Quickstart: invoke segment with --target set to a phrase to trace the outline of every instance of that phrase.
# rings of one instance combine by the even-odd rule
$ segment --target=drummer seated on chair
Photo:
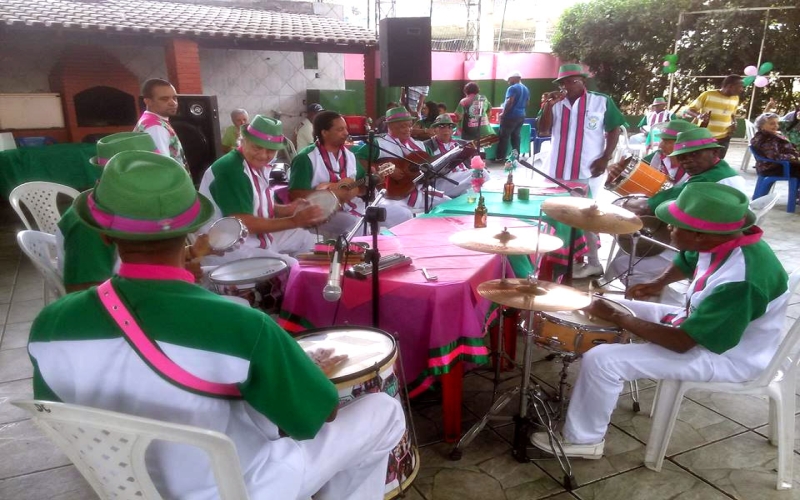
[[[624,382],[642,378],[724,382],[742,382],[755,379],[771,360],[781,341],[786,309],[791,293],[788,289],[788,277],[781,263],[762,237],[763,231],[754,225],[755,215],[748,209],[749,197],[734,188],[716,183],[689,183],[676,200],[663,202],[656,209],[656,216],[671,226],[671,244],[681,251],[666,272],[654,282],[631,287],[632,298],[657,294],[670,283],[686,278],[692,279],[684,306],[676,307],[646,302],[620,300],[633,314],[612,309],[604,299],[595,299],[587,311],[595,316],[612,322],[648,342],[644,343],[599,345],[584,354],[579,375],[571,396],[563,432],[566,455],[594,459],[603,456],[604,438]],[[550,450],[547,433],[535,433],[531,440],[538,449]]]
[[[216,264],[251,257],[280,255],[291,264],[297,263],[290,256],[311,250],[316,242],[316,235],[307,230],[324,222],[326,217],[319,207],[313,206],[303,199],[297,199],[286,205],[275,203],[269,180],[271,165],[278,151],[284,148],[282,122],[256,114],[251,123],[242,126],[240,146],[217,160],[206,171],[200,184],[200,192],[211,199],[217,210],[216,216],[234,216],[241,220],[250,233],[242,247],[219,257],[209,256],[203,263]]]
[[[427,151],[430,155],[440,156],[467,142],[454,140],[452,136],[456,126],[449,113],[438,115],[431,126],[435,136],[423,142]],[[454,198],[466,193],[471,188],[472,180],[472,169],[467,167],[462,161],[454,166],[443,165],[442,167],[448,169],[445,177],[455,182],[454,184],[443,179],[437,179],[434,184],[437,189],[441,189],[447,196]],[[484,169],[484,175],[488,177],[488,172]]]
[[[43,309],[32,325],[28,349],[34,366],[33,392],[37,399],[87,406],[225,433],[234,442],[249,495],[253,499],[383,499],[389,455],[404,434],[405,420],[401,403],[385,393],[367,394],[337,412],[338,392],[324,371],[340,360],[328,353],[314,353],[316,365],[298,343],[261,311],[239,306],[194,284],[193,276],[184,270],[184,237],[208,221],[214,210],[209,200],[196,192],[188,174],[175,160],[150,152],[130,151],[117,154],[109,161],[96,188],[81,194],[75,201],[75,211],[85,224],[117,245],[122,262],[118,274],[98,289],[75,292]],[[156,443],[147,452],[147,466],[164,498],[216,498],[216,484],[204,451],[182,445]],[[122,329],[118,309],[127,309],[143,334],[132,347]],[[164,357],[155,357],[140,345],[149,345]],[[183,370],[195,377],[175,378],[177,370]]]
[[[415,152],[427,156],[426,150],[423,143],[412,138],[411,134],[412,124],[416,119],[403,107],[396,107],[386,111],[385,115],[388,132],[385,136],[376,137],[375,144],[372,150],[373,160],[391,160],[402,158],[411,153]],[[425,195],[422,184],[417,184],[411,193],[401,199],[387,199],[382,202],[382,206],[399,205],[410,209],[407,215],[409,219],[413,216],[412,210],[418,211],[425,207]],[[431,207],[450,199],[442,192],[430,187],[428,200]],[[362,160],[368,160],[369,147],[362,147],[356,156]],[[398,178],[408,174],[397,168],[391,176]]]
[[[716,152],[719,147],[707,129],[697,127],[683,120],[672,120],[666,131],[666,138],[662,143],[662,148],[669,148],[670,134],[676,132],[673,150],[666,158],[676,163],[676,167],[683,170],[688,176],[686,180],[660,192],[649,198],[632,198],[623,202],[621,206],[641,216],[652,216],[656,207],[661,203],[676,199],[685,187],[694,183],[710,182],[731,186],[745,193],[745,180],[723,160],[718,158]],[[646,282],[658,277],[669,265],[675,254],[669,250],[655,256],[636,259],[633,273],[630,277],[630,284]],[[621,252],[609,263],[606,277],[617,277],[628,271],[629,255]],[[615,176],[620,174],[624,168],[622,162],[615,165],[612,171]]]
[[[319,231],[327,238],[334,238],[351,230],[365,213],[366,207],[362,197],[367,191],[366,183],[358,187],[349,186],[356,181],[366,182],[364,169],[350,150],[344,146],[349,136],[347,124],[342,115],[332,111],[323,111],[314,116],[313,129],[314,143],[300,151],[293,161],[289,173],[289,196],[291,200],[302,199],[317,190],[327,189],[334,193],[339,200],[340,208],[336,210],[330,220],[319,227]],[[387,207],[387,217],[382,226],[391,227],[410,218],[409,210],[401,206]]]

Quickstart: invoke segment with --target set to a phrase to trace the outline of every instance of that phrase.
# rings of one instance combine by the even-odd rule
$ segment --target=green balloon
[[[772,71],[773,67],[774,67],[773,63],[769,62],[764,62],[760,67],[758,73],[759,75],[763,75]]]
[[[755,82],[756,76],[748,76],[743,79],[743,84],[745,87],[749,86]]]
[[[677,64],[678,58],[677,54],[667,54],[669,55],[665,55],[663,59],[673,64]]]

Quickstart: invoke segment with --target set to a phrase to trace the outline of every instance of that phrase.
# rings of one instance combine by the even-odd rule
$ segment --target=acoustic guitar
[[[356,180],[349,178],[344,178],[337,182],[320,183],[314,190],[328,190],[333,191],[336,195],[341,190],[346,190],[348,191],[365,185],[369,181],[369,176],[364,176],[363,178]],[[382,182],[385,177],[395,173],[396,165],[390,162],[385,162],[376,167],[374,173],[380,177]]]

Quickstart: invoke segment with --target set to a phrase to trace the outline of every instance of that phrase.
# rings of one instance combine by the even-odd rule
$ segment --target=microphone
[[[343,236],[338,236],[335,246],[334,253],[330,266],[329,274],[327,283],[323,290],[323,298],[328,301],[334,302],[339,300],[342,294],[341,281],[342,277],[341,273],[342,257],[345,246],[343,243]]]

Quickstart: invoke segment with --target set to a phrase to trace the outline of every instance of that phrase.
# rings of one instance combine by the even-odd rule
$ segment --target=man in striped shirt
[[[691,280],[683,306],[670,306],[638,301],[619,301],[634,313],[619,312],[602,299],[595,300],[587,310],[594,316],[610,321],[648,342],[627,344],[620,343],[597,346],[583,355],[581,369],[572,393],[563,433],[565,455],[593,459],[602,458],[606,431],[624,383],[641,378],[723,382],[743,382],[754,379],[766,368],[781,342],[786,309],[791,292],[788,288],[788,277],[781,263],[762,237],[763,231],[755,225],[755,215],[748,209],[749,197],[734,188],[716,183],[689,183],[676,200],[662,203],[656,210],[657,217],[671,226],[671,243],[681,251],[666,272],[653,282],[635,286],[630,291],[633,298],[656,295],[670,283],[687,278]],[[545,451],[551,450],[546,432],[532,435],[533,445]]]
[[[724,159],[732,136],[736,128],[735,117],[736,109],[739,103],[739,96],[744,88],[741,76],[735,75],[728,75],[723,81],[720,89],[704,92],[691,103],[685,113],[688,117],[700,119],[701,124],[707,121],[707,127],[722,148],[719,152],[719,158]]]

